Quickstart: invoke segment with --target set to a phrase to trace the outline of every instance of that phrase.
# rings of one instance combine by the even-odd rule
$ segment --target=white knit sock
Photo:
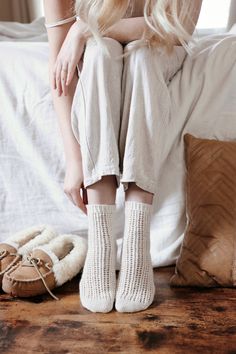
[[[84,307],[93,312],[108,312],[112,310],[115,296],[116,284],[116,274],[115,270],[116,254],[116,243],[113,233],[113,227],[114,215],[116,208],[116,204],[87,204],[88,228],[88,250],[79,286],[81,303]]]
[[[133,312],[143,310],[150,306],[153,301],[155,293],[155,287],[150,252],[150,222],[152,209],[152,205],[134,201],[125,201],[125,225],[122,249],[121,264],[116,295],[115,308],[120,312]]]

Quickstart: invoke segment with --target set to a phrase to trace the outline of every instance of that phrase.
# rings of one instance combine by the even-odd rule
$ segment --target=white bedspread
[[[0,43],[0,164],[0,241],[14,232],[32,225],[46,223],[53,225],[60,232],[75,233],[87,237],[87,217],[69,201],[63,191],[65,161],[59,128],[53,107],[48,78],[48,42],[30,42],[24,41],[11,42],[6,40]],[[184,61],[183,69],[176,74],[169,86],[171,102],[171,112],[163,155],[163,159],[160,163],[159,193],[154,197],[154,210],[151,227],[151,254],[154,267],[174,264],[179,253],[186,223],[185,210],[185,169],[183,157],[183,134],[188,132],[197,136],[227,140],[236,140],[236,35],[223,34],[202,39],[195,48],[196,56],[193,60],[189,57]],[[118,189],[117,202],[116,236],[118,241],[118,254],[120,254],[124,219],[123,208],[124,196],[122,187]]]
[[[14,41],[14,42],[18,41],[23,42],[21,41],[32,42],[39,42],[48,41],[47,33],[44,25],[45,19],[44,17],[40,17],[29,23],[23,23],[11,21],[0,21],[0,41]]]

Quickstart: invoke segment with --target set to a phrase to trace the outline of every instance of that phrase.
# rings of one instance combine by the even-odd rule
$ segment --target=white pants
[[[161,148],[165,141],[166,125],[169,118],[170,107],[168,85],[171,79],[180,68],[186,55],[185,49],[181,46],[175,46],[173,54],[169,55],[159,48],[142,47],[132,51],[128,57],[116,59],[125,51],[129,50],[133,41],[124,47],[116,40],[109,38],[104,38],[107,47],[111,54],[111,58],[107,57],[92,36],[87,43],[83,60],[83,66],[72,103],[71,118],[72,130],[81,147],[82,163],[85,188],[98,181],[105,175],[116,175],[117,187],[123,184],[124,190],[128,189],[128,182],[134,182],[142,189],[154,194],[157,189],[158,166],[161,156]]]

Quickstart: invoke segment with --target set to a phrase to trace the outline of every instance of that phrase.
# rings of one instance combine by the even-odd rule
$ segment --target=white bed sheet
[[[44,25],[45,19],[43,16],[37,18],[30,23],[23,23],[11,21],[0,21],[0,41],[27,42],[48,42],[47,32]]]
[[[48,79],[48,41],[28,43],[30,35],[27,40],[13,42],[5,40],[0,43],[0,190],[0,240],[17,231],[32,225],[44,223],[51,224],[60,232],[75,233],[87,238],[87,217],[69,201],[63,191],[65,164],[63,149],[57,118],[53,108]],[[174,77],[169,86],[170,115],[162,157],[159,167],[160,175],[158,183],[159,191],[154,199],[151,229],[151,252],[153,267],[165,266],[174,264],[179,254],[186,224],[185,205],[185,168],[183,156],[183,134],[188,132],[200,137],[215,138],[225,140],[236,140],[236,37],[233,33],[208,37],[201,40],[195,48],[195,59],[187,58],[182,69]],[[115,232],[118,244],[118,253],[117,268],[118,270],[124,221],[123,205],[124,195],[122,187],[119,187],[117,197],[117,215]],[[44,29],[41,35],[45,35]]]

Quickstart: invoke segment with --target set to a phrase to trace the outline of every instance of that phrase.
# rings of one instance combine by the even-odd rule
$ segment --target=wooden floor
[[[1,293],[0,298],[0,353],[48,353],[52,354],[77,353],[95,354],[106,353],[170,353],[224,353],[231,354],[236,353],[236,289],[201,289],[182,288],[178,289],[169,287],[169,280],[174,268],[167,267],[155,270],[156,294],[154,303],[147,310],[131,314],[118,313],[114,310],[107,314],[92,313],[81,306],[79,301],[78,286],[79,276],[53,292],[59,297],[60,301],[53,300],[49,295],[41,296],[29,299],[14,299],[5,294]]]

